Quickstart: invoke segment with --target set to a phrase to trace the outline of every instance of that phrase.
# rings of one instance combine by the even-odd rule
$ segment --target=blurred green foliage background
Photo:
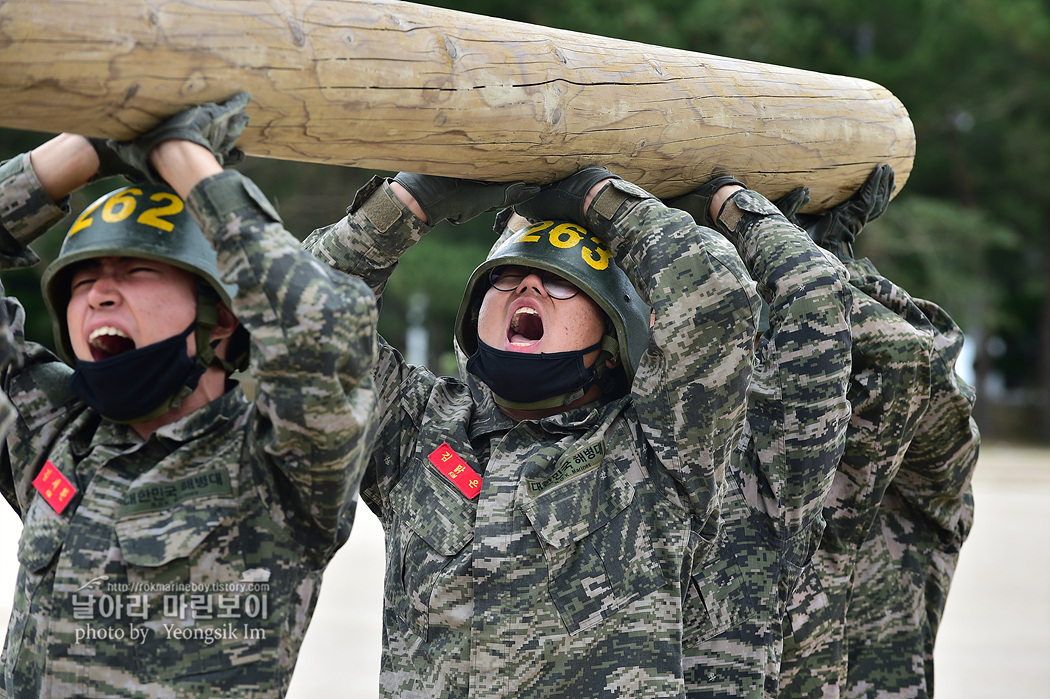
[[[878,3],[853,0],[646,0],[532,0],[526,3],[463,0],[425,3],[490,16],[581,32],[871,80],[891,90],[908,108],[917,134],[917,154],[911,179],[883,217],[866,228],[856,247],[857,254],[870,257],[883,273],[915,294],[946,307],[966,332],[971,353],[962,369],[979,387],[977,417],[986,438],[1050,442],[1050,187],[1050,0],[884,0]],[[410,308],[425,299],[423,325],[429,332],[428,365],[439,371],[454,372],[451,328],[465,280],[493,242],[491,215],[457,227],[443,224],[405,256],[384,297],[380,330],[394,346],[405,347]],[[299,237],[342,216],[358,188],[374,173],[356,169],[249,158],[239,169],[254,179],[275,203],[289,230]],[[50,324],[39,296],[40,267],[3,274],[4,286],[26,304],[31,338],[50,344]],[[0,129],[0,152],[4,157],[33,148],[51,135]],[[67,221],[33,245],[46,261],[54,257]],[[73,203],[74,214],[113,185],[102,181],[76,194]]]

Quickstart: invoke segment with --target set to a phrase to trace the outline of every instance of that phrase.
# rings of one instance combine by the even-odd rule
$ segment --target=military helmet
[[[184,201],[171,189],[162,185],[143,184],[126,187],[106,194],[87,207],[70,227],[57,258],[45,269],[41,283],[43,295],[51,317],[59,350],[65,359],[72,363],[75,359],[68,333],[66,310],[71,296],[70,277],[75,265],[81,261],[103,257],[132,257],[160,261],[196,274],[213,289],[228,307],[237,290],[236,285],[224,284],[219,277],[214,250],[186,209]]]
[[[570,281],[577,286],[605,312],[613,324],[622,362],[628,381],[632,380],[648,343],[650,309],[642,300],[626,275],[617,265],[611,252],[601,240],[579,225],[563,221],[541,221],[512,233],[490,253],[487,259],[475,269],[468,281],[458,314],[455,329],[456,340],[468,357],[477,350],[477,319],[482,299],[489,287],[489,272],[498,266],[519,265],[550,271]]]

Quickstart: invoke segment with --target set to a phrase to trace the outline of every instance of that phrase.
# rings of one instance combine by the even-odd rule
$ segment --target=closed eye
[[[71,279],[71,291],[75,293],[79,290],[89,288],[97,279],[97,275],[77,274]]]
[[[517,288],[525,277],[523,275],[515,274],[502,274],[497,280],[499,287],[506,288]]]

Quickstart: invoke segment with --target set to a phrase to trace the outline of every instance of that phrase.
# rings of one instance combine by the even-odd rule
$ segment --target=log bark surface
[[[812,188],[811,212],[846,199],[880,162],[894,166],[899,192],[911,172],[916,140],[906,109],[887,89],[868,81],[612,39],[389,0],[0,0],[0,126],[54,133],[70,130],[90,136],[128,139],[191,104],[222,100],[241,89],[251,93],[250,122],[239,143],[249,155],[500,181],[550,182],[591,164],[600,164],[662,197],[686,192],[721,172],[730,172],[772,199],[800,185]]]

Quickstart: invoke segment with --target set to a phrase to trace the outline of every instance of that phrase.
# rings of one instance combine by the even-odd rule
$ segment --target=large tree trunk
[[[662,196],[686,192],[718,172],[731,172],[772,199],[802,184],[812,189],[811,212],[842,200],[861,185],[875,164],[893,165],[899,190],[911,172],[915,146],[914,130],[904,107],[890,92],[872,82],[581,34],[401,2],[342,0],[122,0],[8,0],[0,2],[0,126],[48,132],[71,131],[126,140],[188,105],[221,100],[242,89],[252,93],[251,124],[239,142],[250,155],[471,178],[546,182],[598,163]]]

